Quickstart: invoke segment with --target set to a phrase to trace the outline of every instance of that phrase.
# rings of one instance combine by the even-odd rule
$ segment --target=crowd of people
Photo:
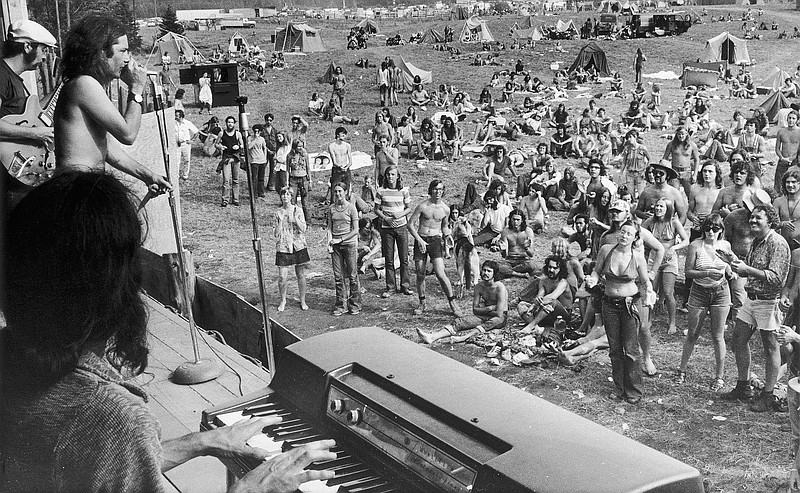
[[[571,366],[605,348],[610,352],[613,386],[609,398],[637,406],[646,392],[644,376],[658,375],[651,333],[654,309],[664,306],[668,334],[686,336],[674,380],[683,385],[691,373],[690,360],[706,318],[710,321],[715,363],[707,389],[760,413],[783,409],[774,389],[783,372],[800,377],[800,336],[794,330],[800,310],[800,210],[800,129],[797,108],[789,109],[776,137],[775,183],[763,184],[768,123],[759,111],[748,118],[738,111],[730,122],[716,122],[710,97],[701,91],[688,91],[680,109],[662,110],[660,87],[653,83],[649,95],[640,81],[626,94],[619,73],[612,77],[607,95],[631,100],[627,111],[613,116],[594,97],[575,115],[562,103],[570,84],[600,83],[593,68],[557,74],[549,86],[517,61],[513,71],[496,72],[477,98],[446,84],[428,92],[420,80],[404,95],[395,63],[387,57],[375,70],[380,105],[371,132],[375,168],[360,185],[353,182],[353,152],[345,125],[336,127],[324,154],[332,166],[325,195],[325,227],[335,290],[331,316],[358,316],[364,309],[361,279],[369,270],[384,281],[379,297],[416,296],[415,316],[431,313],[425,277],[434,274],[453,318],[417,334],[422,342],[473,342],[485,347],[488,355],[526,364],[537,345]],[[140,300],[141,272],[135,259],[143,231],[125,186],[97,169],[105,162],[145,182],[154,194],[169,193],[173,185],[129,157],[108,135],[132,144],[139,130],[146,73],[128,54],[124,26],[101,16],[87,16],[70,29],[63,64],[66,83],[56,111],[54,131],[12,129],[0,121],[0,136],[22,136],[57,145],[57,160],[66,170],[33,191],[8,188],[7,317],[3,388],[13,397],[3,406],[0,485],[16,492],[35,484],[45,489],[80,489],[89,482],[119,489],[145,484],[159,492],[160,473],[197,455],[255,456],[241,438],[276,421],[260,420],[161,443],[156,421],[143,404],[143,390],[123,381],[123,373],[141,374],[147,368],[144,307]],[[272,212],[279,294],[278,312],[287,310],[290,268],[296,273],[300,310],[308,310],[306,270],[311,259],[307,234],[311,216],[311,165],[306,145],[310,117],[346,124],[359,121],[343,114],[349,84],[340,66],[331,77],[332,94],[329,104],[312,94],[307,115],[293,114],[287,130],[279,130],[271,112],[244,137],[233,115],[194,127],[176,94],[175,138],[181,151],[178,177],[190,178],[192,141],[202,138],[205,153],[220,157],[221,207],[240,206],[239,174],[246,154],[255,195],[277,192],[279,203]],[[406,160],[458,162],[466,145],[487,158],[478,183],[467,183],[461,203],[448,203],[445,183],[438,177],[427,182],[427,197],[415,205],[404,177]],[[309,462],[331,458],[332,441],[319,441],[274,457],[241,480],[241,488],[264,481],[275,491],[293,491],[301,482],[329,477],[329,472],[303,470]],[[29,54],[56,45],[44,28],[27,24],[9,32],[4,61],[16,57],[21,72],[37,68]],[[146,424],[118,434],[76,425],[85,405],[94,413]],[[124,114],[105,97],[105,84],[118,76],[132,89]],[[40,460],[61,437],[101,442],[109,447],[69,446],[65,455]],[[757,331],[763,343],[765,370],[763,379],[753,377],[749,341]],[[735,385],[725,384],[725,331],[731,331],[737,369]],[[539,234],[550,225],[560,232],[543,262],[534,261]],[[641,132],[672,130],[662,153],[643,145]],[[800,412],[789,406],[794,453],[800,441]],[[539,138],[535,149],[513,149],[508,145],[525,135]],[[512,299],[505,282],[512,277],[530,281]],[[93,62],[109,70],[98,72],[78,55],[80,50],[96,53]],[[676,319],[685,301],[689,327],[680,331]],[[465,314],[457,302],[471,290],[472,309]],[[212,108],[201,81],[201,112]],[[0,93],[4,109],[19,99]],[[551,211],[563,212],[564,224],[554,222]],[[455,264],[456,280],[447,275],[447,263]],[[391,114],[403,99],[403,115]],[[588,178],[579,180],[576,170],[584,168]],[[475,132],[461,128],[471,118]],[[676,288],[682,274],[685,294]],[[131,475],[111,475],[120,468]]]

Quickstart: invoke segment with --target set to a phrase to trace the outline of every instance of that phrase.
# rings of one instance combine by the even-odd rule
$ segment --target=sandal
[[[682,371],[678,371],[676,378],[676,383],[680,384],[684,384],[686,380],[687,375],[686,372]]]
[[[724,380],[721,378],[715,378],[710,385],[710,390],[713,392],[718,392],[724,388],[725,384]]]

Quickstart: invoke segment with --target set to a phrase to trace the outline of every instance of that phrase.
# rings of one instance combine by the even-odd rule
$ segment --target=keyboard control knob
[[[361,410],[357,409],[353,409],[348,412],[346,417],[348,424],[355,425],[361,422],[362,416]]]
[[[336,412],[334,413],[341,414],[345,409],[345,405],[343,400],[339,399],[335,399],[331,401],[330,406],[331,411]]]

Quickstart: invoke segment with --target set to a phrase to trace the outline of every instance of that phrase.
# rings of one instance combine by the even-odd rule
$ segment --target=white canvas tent
[[[750,59],[746,41],[731,35],[727,32],[724,32],[708,40],[707,40],[702,61],[726,61],[733,64],[745,64],[750,63]]]
[[[320,30],[311,27],[304,23],[290,23],[283,29],[277,30],[273,37],[274,41],[274,51],[281,51],[318,52],[326,50],[320,34]]]
[[[176,33],[171,32],[167,32],[156,41],[148,59],[148,66],[150,57],[157,51],[160,60],[164,53],[169,53],[173,61],[178,61],[182,54],[185,60],[191,60],[195,52],[199,52],[192,42],[186,37]],[[205,58],[200,53],[200,55],[201,60]]]
[[[424,85],[433,83],[432,72],[423,70],[404,60],[402,56],[396,63],[401,72],[402,76],[401,78],[402,82],[403,90],[410,92],[413,88],[414,84],[419,83]],[[414,82],[417,75],[419,78],[419,82]]]
[[[556,24],[556,29],[559,33],[568,32],[573,33],[571,34],[577,35],[579,32],[571,18],[568,22],[564,22],[559,19]]]
[[[231,37],[229,42],[228,51],[231,56],[235,56],[242,55],[246,54],[249,50],[250,45],[244,36],[237,31]]]
[[[464,43],[494,42],[495,39],[490,31],[486,22],[481,19],[477,16],[473,16],[466,20],[461,32],[460,41]]]
[[[759,85],[759,87],[765,87],[769,88],[773,91],[778,91],[781,86],[787,78],[791,78],[789,73],[776,66],[769,71],[763,80]]]
[[[514,31],[512,36],[518,39],[527,40],[538,41],[543,39],[543,35],[541,31],[538,27],[534,27],[527,29],[521,29]]]

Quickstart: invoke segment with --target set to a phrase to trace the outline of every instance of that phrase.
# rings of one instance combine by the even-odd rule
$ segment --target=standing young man
[[[674,170],[678,175],[677,182],[679,182],[688,197],[693,178],[700,170],[700,161],[699,152],[696,144],[690,139],[688,131],[685,127],[678,127],[674,137],[667,145],[662,159],[670,161]],[[677,188],[678,184],[674,182],[670,183]]]
[[[56,39],[42,26],[30,20],[22,20],[11,23],[2,50],[3,56],[0,66],[0,117],[12,114],[22,114],[25,110],[25,106],[29,93],[21,77],[24,72],[35,70],[41,65],[45,52],[56,46]],[[0,140],[29,140],[53,149],[53,128],[44,126],[28,126],[16,125],[0,120]],[[5,205],[4,209],[6,213],[31,189],[8,175],[4,167],[0,172],[0,179]]]
[[[797,162],[798,149],[800,148],[800,127],[797,126],[799,116],[797,111],[792,110],[787,116],[787,127],[779,129],[777,134],[775,151],[778,158],[778,162],[775,170],[774,183],[774,190],[778,193],[783,193],[781,179],[790,166]]]
[[[653,216],[652,208],[659,199],[664,198],[672,201],[674,205],[676,213],[681,223],[685,222],[688,207],[686,200],[680,190],[667,183],[678,178],[677,174],[668,162],[663,164],[652,164],[651,167],[653,178],[653,184],[645,188],[639,198],[636,209],[635,215],[641,219],[645,220]]]
[[[781,185],[782,196],[777,198],[774,203],[780,219],[780,224],[778,228],[781,234],[792,249],[796,248],[800,245],[798,241],[800,234],[800,211],[797,206],[800,205],[800,169],[793,167],[783,175]]]
[[[178,161],[177,165],[178,171],[182,180],[188,180],[191,163],[191,154],[192,142],[198,133],[198,130],[194,124],[185,118],[185,114],[184,110],[177,109],[175,112],[175,138],[179,151]],[[181,163],[185,161],[185,167],[183,173],[180,173]]]
[[[408,222],[408,230],[415,240],[414,251],[414,256],[416,271],[416,281],[420,303],[419,307],[413,311],[417,315],[422,315],[426,309],[425,282],[427,260],[429,256],[433,266],[433,270],[447,299],[451,310],[456,317],[461,317],[461,312],[456,303],[451,283],[445,272],[444,261],[444,237],[451,234],[448,222],[450,209],[443,200],[445,185],[441,180],[435,179],[430,182],[428,189],[429,198],[417,205]]]
[[[168,181],[132,158],[118,144],[130,145],[134,143],[141,125],[143,100],[142,94],[147,80],[146,70],[130,57],[125,25],[108,15],[89,14],[74,25],[67,36],[62,64],[64,83],[54,115],[56,167],[103,171],[107,164],[144,182],[153,193],[162,193],[172,187]],[[114,78],[120,78],[129,88],[125,114],[120,114],[115,105],[108,97],[105,90]]]
[[[237,121],[232,115],[225,118],[225,127],[222,131],[218,145],[222,155],[218,168],[222,173],[223,178],[221,207],[227,207],[229,200],[235,207],[240,205],[239,199],[240,191],[239,180],[240,158],[240,153],[244,147],[242,136],[235,127]]]
[[[331,188],[331,204],[333,201],[333,185],[336,183],[345,183],[349,192],[352,186],[352,173],[350,169],[352,165],[352,149],[350,144],[345,141],[348,133],[345,127],[337,127],[335,131],[335,141],[328,145],[328,150],[332,163],[330,182]]]

